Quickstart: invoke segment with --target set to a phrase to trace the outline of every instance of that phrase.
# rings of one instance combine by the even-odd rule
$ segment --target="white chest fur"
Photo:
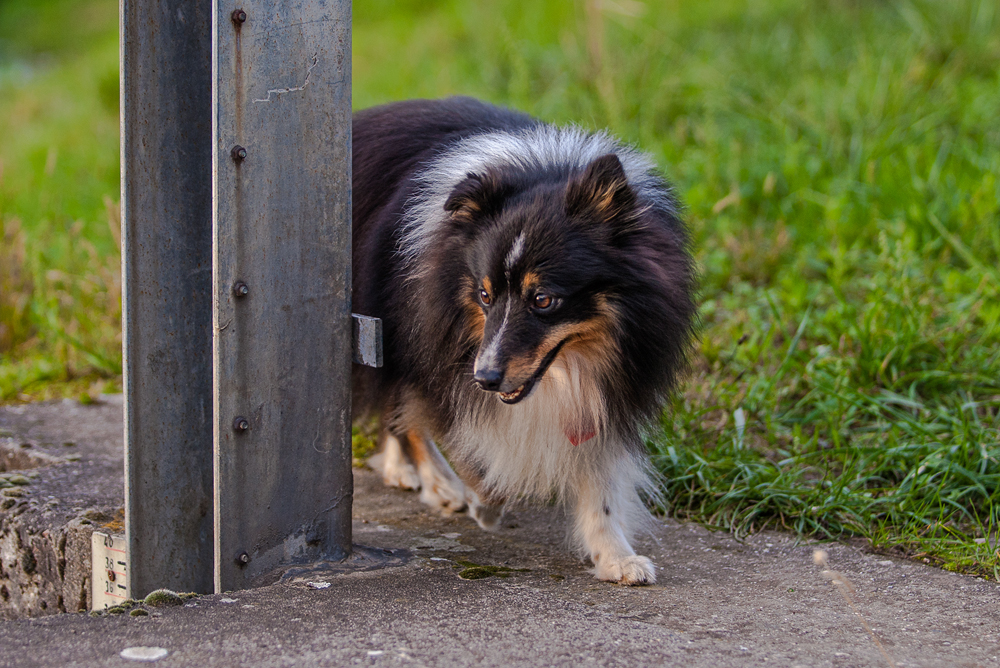
[[[620,445],[607,433],[604,406],[601,394],[580,357],[563,353],[553,363],[530,396],[514,405],[500,404],[495,411],[475,413],[464,417],[448,436],[450,449],[485,472],[484,482],[487,488],[508,497],[523,495],[544,499],[555,493],[563,495],[570,485],[619,452]],[[576,446],[570,441],[573,435],[581,442]]]

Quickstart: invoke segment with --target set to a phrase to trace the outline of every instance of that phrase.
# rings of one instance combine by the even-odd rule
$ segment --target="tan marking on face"
[[[462,282],[462,304],[466,317],[467,325],[465,339],[467,343],[478,346],[482,341],[484,334],[486,318],[481,306],[475,296],[475,290],[471,279],[466,278]]]
[[[488,276],[482,279],[482,283],[483,287],[492,299],[493,295],[493,291],[492,284]]]
[[[611,328],[606,326],[595,326],[582,335],[573,338],[567,341],[560,354],[565,353],[572,353],[586,358],[594,367],[608,369],[618,357],[618,351],[617,346],[611,334]]]
[[[536,273],[532,271],[528,271],[524,273],[521,282],[521,290],[522,294],[526,294],[540,287],[541,285],[541,277]]]
[[[619,317],[618,309],[607,301],[607,297],[602,294],[596,296],[598,315],[581,325],[587,325],[564,345],[564,350],[577,352],[596,360],[604,360],[610,363],[617,355],[616,346],[612,332]]]
[[[530,378],[538,369],[545,358],[561,341],[567,341],[562,350],[578,352],[593,360],[614,360],[614,340],[611,334],[615,311],[603,296],[598,296],[598,315],[586,321],[561,325],[550,330],[532,353],[512,358],[508,363],[505,374],[512,384],[518,385]]]

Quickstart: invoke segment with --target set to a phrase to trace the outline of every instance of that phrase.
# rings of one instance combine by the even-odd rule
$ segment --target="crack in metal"
[[[318,65],[318,52],[312,56],[312,63],[308,66],[306,76],[302,85],[296,87],[275,89],[268,89],[266,98],[254,99],[252,103],[266,102],[270,102],[272,94],[279,95],[286,93],[301,91],[305,89],[309,84],[312,71]]]

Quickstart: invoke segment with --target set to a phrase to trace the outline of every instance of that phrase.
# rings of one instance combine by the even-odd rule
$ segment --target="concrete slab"
[[[132,646],[164,647],[162,666],[316,666],[408,664],[434,666],[538,665],[817,666],[844,667],[889,665],[840,594],[812,563],[812,546],[798,545],[791,536],[768,532],[742,542],[691,524],[663,521],[639,545],[660,567],[658,584],[646,588],[626,588],[597,582],[565,548],[563,525],[556,508],[515,508],[496,533],[483,533],[466,517],[440,518],[423,509],[415,494],[385,488],[373,472],[357,470],[354,518],[355,543],[392,550],[403,563],[389,568],[343,574],[314,571],[258,589],[193,599],[176,608],[147,608],[148,616],[64,614],[0,622],[0,666],[128,665],[119,653]],[[993,583],[870,554],[850,546],[829,545],[830,564],[853,582],[855,603],[898,666],[992,666],[1000,659],[1000,589]],[[461,561],[513,569],[476,580],[461,579]],[[107,406],[82,409],[77,421],[106,419]],[[35,408],[25,407],[17,421],[0,408],[0,428],[19,422]],[[79,461],[46,468],[40,479]],[[44,435],[44,420],[34,424],[36,439]]]
[[[110,396],[98,404],[85,406],[71,400],[25,405],[0,407],[0,494],[0,619],[75,611],[89,608],[91,535],[95,528],[114,522],[123,504],[123,437],[121,396]],[[19,479],[28,484],[6,487],[6,481]]]

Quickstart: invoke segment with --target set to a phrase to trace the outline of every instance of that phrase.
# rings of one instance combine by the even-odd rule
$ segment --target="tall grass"
[[[41,398],[71,393],[88,402],[96,393],[117,387],[121,371],[121,288],[119,252],[101,253],[88,237],[85,224],[80,220],[58,234],[51,231],[35,235],[29,245],[18,219],[0,220],[0,235],[4,242],[0,254],[0,399],[23,398]],[[60,259],[54,263],[43,249],[49,250]],[[116,205],[109,219],[117,221]]]
[[[117,4],[104,1],[42,0],[38,2],[6,2],[0,5],[0,227],[2,234],[0,281],[0,400],[43,397],[68,392],[86,398],[106,385],[114,386],[120,373],[120,276],[117,244],[113,232],[118,186]]]
[[[863,539],[873,546],[991,577],[998,576],[997,536],[1000,440],[1000,6],[993,0],[806,0],[715,0],[711,2],[600,0],[566,2],[367,0],[354,6],[354,100],[357,108],[401,98],[469,94],[523,109],[550,121],[606,128],[653,154],[685,200],[702,274],[702,330],[686,384],[648,443],[662,473],[670,512],[739,533],[776,525],[810,536]],[[0,273],[0,399],[36,396],[74,378],[73,392],[99,378],[114,383],[120,370],[114,221],[117,186],[117,81],[114,0],[16,0],[0,6],[0,214],[4,226]],[[77,38],[44,28],[69,7],[84,17]]]

